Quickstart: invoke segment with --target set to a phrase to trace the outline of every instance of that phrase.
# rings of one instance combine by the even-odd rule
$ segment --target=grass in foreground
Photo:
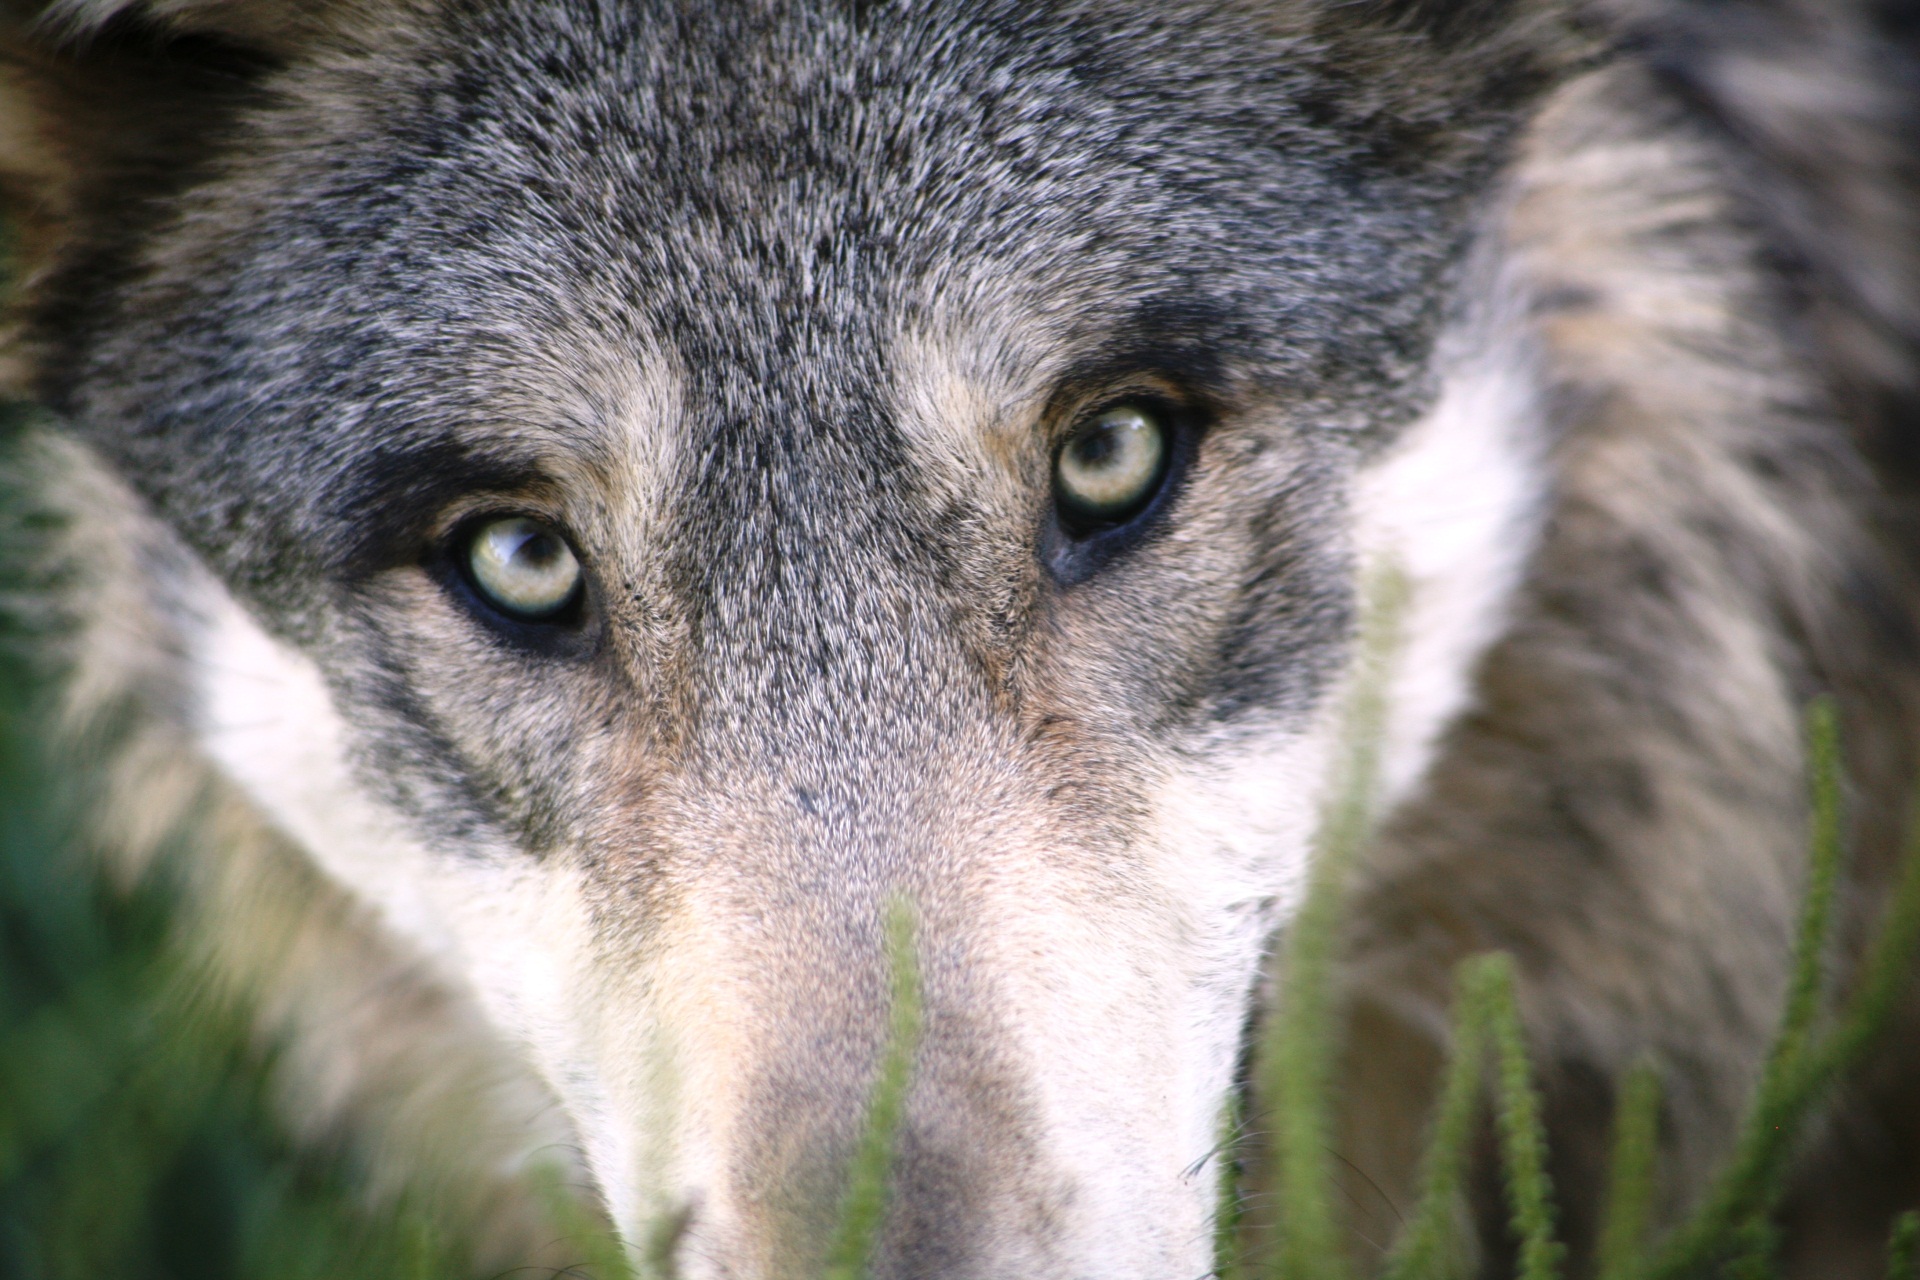
[[[1609,1192],[1595,1262],[1601,1280],[1762,1280],[1773,1275],[1780,1234],[1773,1220],[1802,1137],[1818,1119],[1835,1085],[1884,1030],[1920,959],[1920,804],[1899,878],[1853,997],[1822,1027],[1823,979],[1843,861],[1839,732],[1832,704],[1820,701],[1809,712],[1810,859],[1788,993],[1779,1026],[1733,1152],[1692,1214],[1658,1241],[1648,1239],[1655,1183],[1660,1089],[1657,1065],[1643,1062],[1624,1081],[1617,1107]],[[1465,1274],[1468,1252],[1459,1234],[1479,1105],[1490,1092],[1499,1158],[1518,1255],[1517,1280],[1549,1280],[1562,1274],[1565,1251],[1554,1236],[1555,1206],[1546,1168],[1546,1141],[1515,1002],[1513,964],[1503,953],[1472,957],[1458,968],[1451,1060],[1442,1082],[1422,1167],[1419,1198],[1385,1263],[1388,1280],[1440,1280]],[[1296,997],[1296,983],[1329,984],[1332,964],[1316,954],[1310,968],[1285,974],[1278,1033],[1265,1046],[1278,1163],[1276,1248],[1257,1273],[1275,1280],[1342,1280],[1348,1273],[1339,1226],[1328,1220],[1334,1202],[1325,1125],[1332,1106],[1322,1065],[1309,1074],[1293,1061],[1330,1062],[1338,1026],[1327,991]],[[1318,878],[1303,916],[1316,931],[1287,954],[1330,947],[1340,888],[1337,872]],[[1920,1268],[1920,1218],[1910,1212],[1891,1224],[1888,1275],[1904,1279]],[[1237,1280],[1251,1270],[1226,1242],[1215,1274]],[[1351,777],[1366,778],[1371,767],[1363,733],[1353,739]],[[1316,1140],[1319,1156],[1288,1158],[1287,1147]],[[1364,804],[1364,792],[1352,788],[1345,804]],[[1289,999],[1313,1014],[1287,1016]]]

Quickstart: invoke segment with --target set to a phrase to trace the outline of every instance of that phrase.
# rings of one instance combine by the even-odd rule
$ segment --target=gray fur
[[[1234,4],[179,3],[10,6],[0,157],[32,265],[11,350],[18,383],[58,413],[63,441],[47,453],[74,518],[77,706],[133,705],[139,727],[117,751],[122,813],[216,794],[209,909],[255,900],[407,976],[349,1043],[316,1047],[304,1112],[319,1127],[368,1114],[494,1115],[474,1143],[496,1157],[537,1140],[510,1112],[568,1084],[523,1068],[463,985],[314,872],[208,758],[192,660],[221,591],[318,671],[350,732],[354,778],[451,876],[577,874],[601,984],[657,972],[693,902],[728,902],[730,962],[766,979],[744,1024],[771,1047],[717,1090],[756,1119],[727,1151],[725,1180],[756,1213],[694,1242],[704,1274],[797,1275],[819,1243],[881,1025],[880,905],[897,893],[920,905],[932,1018],[883,1267],[895,1276],[1085,1275],[1067,1228],[1086,1196],[1047,1147],[1043,1082],[1023,1074],[979,904],[1039,865],[1089,930],[1147,938],[1154,781],[1169,766],[1309,731],[1347,667],[1356,597],[1348,486],[1435,403],[1440,336],[1472,312],[1495,260],[1520,292],[1549,410],[1533,426],[1549,489],[1542,533],[1471,698],[1369,861],[1354,946],[1349,1157],[1403,1208],[1454,958],[1494,945],[1517,954],[1576,1245],[1587,1243],[1613,1080],[1649,1046],[1673,1069],[1664,1133],[1680,1205],[1723,1150],[1778,1002],[1802,857],[1798,709],[1823,690],[1840,698],[1856,789],[1855,936],[1871,921],[1915,771],[1910,496],[1920,284],[1905,10],[1496,3]],[[1864,1077],[1795,1204],[1794,1258],[1806,1275],[1855,1274],[1885,1212],[1920,1193],[1913,1064],[1889,1060]],[[1078,540],[1048,514],[1048,459],[1080,411],[1117,394],[1160,396],[1183,431],[1173,487],[1136,530]],[[578,625],[533,628],[488,617],[449,559],[462,519],[509,506],[572,532],[592,581]],[[223,945],[225,968],[297,1028],[359,989],[256,941]],[[953,433],[933,384],[982,399],[977,433]],[[428,1047],[468,1063],[469,1084],[434,1091]],[[1259,927],[1283,923],[1279,885],[1236,905]],[[476,1177],[470,1204],[498,1204],[512,1186]]]

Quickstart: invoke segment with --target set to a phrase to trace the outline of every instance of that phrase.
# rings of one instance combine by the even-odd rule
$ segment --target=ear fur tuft
[[[171,197],[201,176],[245,107],[260,100],[263,82],[276,70],[337,42],[356,40],[368,30],[367,21],[410,0],[0,0],[0,203],[10,234],[15,313],[58,307],[65,274],[115,272],[154,218],[164,216]],[[24,390],[26,356],[16,339],[0,373],[0,382]]]

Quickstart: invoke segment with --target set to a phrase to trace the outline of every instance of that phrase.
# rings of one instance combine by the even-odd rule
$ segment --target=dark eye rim
[[[520,647],[558,656],[575,656],[590,647],[597,631],[594,580],[591,564],[564,526],[540,512],[510,508],[488,508],[465,516],[441,538],[429,568],[447,592],[487,627]],[[580,580],[566,603],[553,612],[536,616],[515,613],[495,602],[477,581],[471,568],[470,551],[473,541],[486,526],[507,519],[525,519],[543,527],[567,546],[581,570]]]
[[[1041,540],[1042,558],[1057,581],[1069,586],[1085,580],[1120,556],[1157,536],[1165,526],[1163,516],[1177,499],[1207,420],[1199,407],[1159,393],[1134,391],[1105,398],[1075,417],[1074,429],[1064,434],[1049,458],[1049,510]],[[1071,512],[1059,489],[1058,459],[1067,446],[1102,415],[1131,404],[1147,411],[1161,424],[1165,439],[1159,471],[1147,497],[1121,514],[1105,518]]]

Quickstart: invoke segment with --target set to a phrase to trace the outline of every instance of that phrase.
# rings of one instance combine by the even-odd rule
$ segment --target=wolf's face
[[[637,1237],[658,1214],[688,1213],[680,1263],[689,1277],[807,1275],[818,1263],[886,1034],[886,904],[911,906],[926,1006],[880,1265],[887,1276],[1172,1277],[1207,1268],[1214,1149],[1265,946],[1301,891],[1366,559],[1399,555],[1416,589],[1391,761],[1402,784],[1449,713],[1526,539],[1530,382],[1487,227],[1497,152],[1534,72],[1499,24],[1465,30],[1397,11],[1351,39],[1308,8],[627,5],[474,3],[422,9],[273,73],[239,117],[232,143],[74,324],[51,394],[209,571],[174,592],[192,644],[190,713],[208,750],[313,857],[473,992],[565,1101],[617,1221]]]

